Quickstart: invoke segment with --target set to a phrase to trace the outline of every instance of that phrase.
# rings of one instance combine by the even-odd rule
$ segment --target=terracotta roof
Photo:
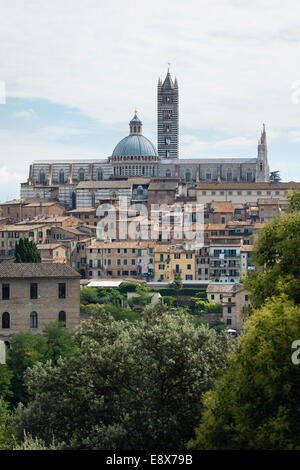
[[[241,285],[238,283],[227,284],[223,283],[210,283],[207,288],[207,292],[210,293],[233,293],[238,291],[239,290],[240,290]]]
[[[59,263],[7,263],[3,262],[5,263],[0,263],[0,279],[13,278],[80,278],[80,274],[68,265]]]
[[[232,203],[228,202],[212,202],[211,205],[212,209],[213,208],[215,213],[221,212],[234,212],[234,206]]]
[[[253,245],[241,245],[240,250],[242,252],[252,252],[254,250],[255,246]]]
[[[31,224],[29,223],[28,225],[24,224],[20,224],[0,226],[0,231],[10,232],[11,231],[20,231],[18,232],[27,231],[25,232],[35,229],[43,228],[44,226],[44,224],[29,225]]]
[[[58,247],[63,247],[65,248],[63,244],[61,243],[46,243],[44,244],[38,244],[36,245],[39,250],[49,250],[54,249]]]

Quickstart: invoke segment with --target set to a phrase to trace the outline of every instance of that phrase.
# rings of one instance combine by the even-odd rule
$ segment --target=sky
[[[129,131],[128,125],[136,107],[143,124],[143,134],[156,144],[156,95],[158,77],[165,78],[169,62],[171,75],[177,77],[179,86],[179,148],[181,158],[230,157],[256,157],[258,140],[264,122],[266,126],[270,170],[279,170],[284,181],[300,181],[299,151],[300,147],[300,42],[299,1],[295,0],[173,0],[116,0],[112,2],[97,0],[0,0],[0,202],[20,197],[20,182],[27,181],[30,163],[35,160],[78,158],[105,158],[112,154],[114,147]]]

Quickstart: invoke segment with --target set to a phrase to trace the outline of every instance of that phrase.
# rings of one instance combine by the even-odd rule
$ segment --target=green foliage
[[[140,285],[140,283],[134,282],[122,282],[118,288],[120,293],[123,294],[127,294],[127,292],[136,292],[136,288]]]
[[[8,367],[7,364],[0,364],[0,399],[6,400],[10,397],[12,396],[11,386],[12,372]]]
[[[37,248],[35,243],[27,238],[21,238],[15,245],[15,261],[18,263],[39,263],[41,262],[41,258],[40,253]]]
[[[64,325],[58,322],[54,322],[47,325],[44,329],[43,333],[46,340],[48,349],[45,355],[45,359],[50,359],[55,365],[60,357],[67,358],[71,358],[74,354],[76,349],[76,344],[74,338],[74,334],[65,328]]]
[[[43,361],[47,352],[47,341],[43,336],[35,335],[30,332],[21,332],[12,336],[11,347],[8,351],[7,356],[7,366],[12,373],[11,388],[13,395],[9,401],[15,406],[20,402],[26,403],[28,400],[28,394],[24,387],[24,374],[27,368],[31,367],[39,361]]]
[[[35,439],[43,440],[47,446],[54,440],[61,449],[142,449],[182,449],[200,418],[202,394],[211,388],[217,375],[226,365],[226,354],[230,347],[230,340],[226,334],[219,334],[203,325],[196,328],[189,316],[168,314],[162,305],[145,308],[140,322],[116,321],[99,306],[90,319],[82,324],[75,334],[78,349],[71,359],[58,361],[56,366],[50,363],[37,364],[26,372],[26,383],[34,399],[25,407],[19,407],[14,418],[15,433],[19,442],[23,440],[24,430]]]
[[[190,288],[182,287],[182,289],[180,289],[180,296],[185,296],[190,297],[200,295],[203,297],[203,300],[207,299],[205,290],[199,290],[199,288]],[[172,296],[176,297],[178,291],[174,288],[168,288],[163,287],[161,288],[154,288],[150,290],[153,292],[159,292],[163,297],[168,296]]]
[[[287,449],[300,449],[300,410],[299,406],[300,398],[300,367],[292,362],[291,357],[293,352],[292,345],[293,341],[300,338],[300,307],[295,305],[284,296],[280,298],[275,298],[253,314],[247,321],[245,334],[240,339],[238,351],[232,358],[230,368],[217,380],[215,390],[208,392],[203,399],[204,411],[201,424],[196,430],[196,438],[188,443],[188,449],[234,449],[268,449],[272,450]]]
[[[219,303],[205,301],[198,298],[191,298],[192,303],[193,301],[194,307],[194,311],[196,308],[199,312],[214,313],[222,313],[222,305]]]
[[[267,299],[273,296],[279,296],[283,291],[291,299],[298,303],[300,302],[300,212],[294,212],[277,218],[269,223],[262,229],[253,254],[253,259],[256,267],[255,271],[249,273],[244,282],[244,287],[251,292],[250,299],[253,306],[257,309],[264,304]]]
[[[172,296],[164,296],[163,299],[163,303],[169,308],[170,308],[174,307],[176,300],[176,298]]]
[[[270,182],[272,183],[276,183],[281,181],[282,180],[280,174],[279,170],[274,171],[270,172]]]
[[[19,402],[27,403],[29,399],[29,395],[24,383],[24,375],[27,369],[39,362],[45,363],[47,360],[51,360],[55,365],[58,361],[59,357],[66,358],[73,356],[77,347],[72,333],[58,323],[53,323],[46,326],[42,335],[38,335],[34,334],[30,331],[26,332],[21,332],[12,336],[11,347],[7,353],[7,365],[5,366],[4,372],[0,379],[0,388],[1,382],[5,377],[5,373],[8,374],[6,389],[6,400],[13,406],[17,406]]]
[[[13,446],[13,450],[27,451],[31,451],[35,450],[39,451],[46,450],[59,450],[53,440],[48,447],[43,440],[37,438],[33,438],[32,436],[25,433],[24,432],[24,437],[23,441],[19,443],[15,443]]]
[[[287,212],[290,213],[295,212],[299,212],[300,210],[300,191],[289,191],[287,196],[289,201],[288,207],[287,208]]]
[[[80,290],[80,303],[84,305],[97,303],[98,301],[98,293],[96,288],[90,287],[82,287]]]
[[[180,275],[176,274],[174,277],[174,279],[171,284],[171,285],[176,291],[177,293],[177,291],[182,289],[183,285],[182,279]]]
[[[12,436],[12,429],[10,423],[10,417],[8,407],[7,405],[1,397],[0,399],[0,451],[3,450],[10,450],[11,448]]]

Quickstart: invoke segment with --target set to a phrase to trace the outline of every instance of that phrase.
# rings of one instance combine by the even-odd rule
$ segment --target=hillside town
[[[168,70],[163,81],[159,77],[157,88],[157,147],[143,135],[143,125],[136,109],[129,123],[129,134],[116,144],[108,158],[86,159],[35,160],[30,164],[27,181],[21,183],[19,199],[0,202],[0,450],[156,450],[285,449],[299,449],[299,435],[295,438],[299,423],[299,367],[290,357],[299,324],[299,234],[300,182],[283,181],[278,170],[270,171],[266,127],[262,127],[254,157],[181,158],[179,144],[179,83]]]

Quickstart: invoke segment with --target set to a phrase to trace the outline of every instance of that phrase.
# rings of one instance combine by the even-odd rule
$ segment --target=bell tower
[[[177,79],[173,82],[168,68],[167,76],[162,84],[160,77],[158,83],[157,104],[158,122],[157,120],[158,130],[158,154],[163,159],[178,159],[178,86]]]

